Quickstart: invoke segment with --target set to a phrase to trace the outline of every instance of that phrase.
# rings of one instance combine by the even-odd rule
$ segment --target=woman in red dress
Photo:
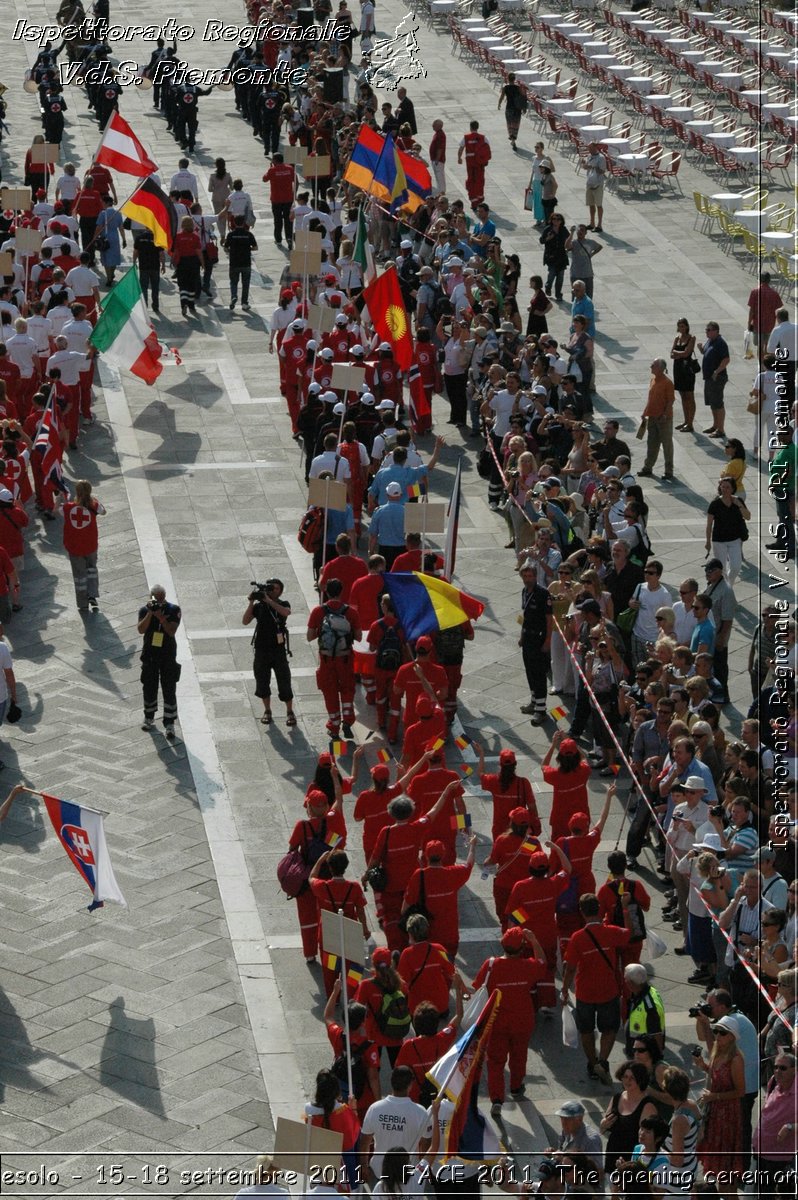
[[[734,1190],[747,1166],[747,1156],[743,1152],[742,1104],[745,1091],[745,1081],[743,1057],[737,1045],[737,1025],[733,1016],[724,1016],[712,1028],[715,1038],[708,1062],[699,1057],[694,1062],[708,1073],[707,1088],[701,1093],[700,1102],[706,1113],[703,1133],[697,1145],[697,1154],[706,1172],[722,1169]]]

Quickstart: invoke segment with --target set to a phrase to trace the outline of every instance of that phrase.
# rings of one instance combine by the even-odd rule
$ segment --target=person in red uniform
[[[401,764],[404,768],[416,760],[424,750],[440,739],[445,739],[447,732],[446,718],[443,709],[438,705],[433,703],[427,695],[421,695],[416,704],[416,721],[405,729],[402,747]]]
[[[495,838],[491,851],[483,866],[495,865],[497,869],[493,883],[494,902],[498,919],[504,931],[508,923],[505,915],[510,895],[515,884],[529,877],[529,860],[531,855],[543,850],[539,839],[530,833],[529,809],[518,806],[509,813],[509,828]]]
[[[350,469],[350,498],[355,519],[355,526],[359,536],[361,530],[362,509],[369,467],[369,457],[365,446],[358,440],[356,426],[353,421],[347,420],[343,424],[341,441],[338,446],[337,453],[348,461]]]
[[[409,1092],[410,1098],[428,1108],[436,1092],[435,1086],[426,1077],[427,1073],[438,1060],[454,1043],[462,1017],[463,1006],[462,997],[462,987],[456,989],[457,1013],[454,1021],[439,1030],[440,1014],[430,1002],[423,1002],[412,1008],[414,1036],[406,1039],[401,1048],[397,1061],[397,1066],[408,1066],[415,1076]]]
[[[18,501],[14,500],[12,495],[0,477],[0,545],[12,560],[17,571],[22,569],[24,556],[24,544],[22,530],[29,524],[29,517]]]
[[[485,984],[490,997],[496,990],[501,990],[501,1000],[488,1042],[487,1055],[488,1090],[491,1100],[491,1115],[499,1116],[505,1096],[504,1068],[509,1058],[510,1092],[517,1099],[524,1098],[528,1047],[535,1025],[534,991],[546,974],[546,965],[541,947],[531,930],[514,928],[506,930],[501,939],[504,955],[498,958],[492,957],[484,961],[472,983],[475,989]],[[528,954],[530,947],[534,956]]]
[[[330,560],[326,563],[320,577],[320,592],[324,596],[328,582],[332,579],[337,579],[341,581],[342,589],[339,597],[342,603],[351,604],[351,592],[354,582],[367,574],[367,568],[362,559],[352,553],[352,543],[347,533],[340,533],[336,539],[337,557]]]
[[[420,533],[410,532],[405,535],[405,550],[395,558],[391,568],[391,572],[406,572],[423,571],[422,554],[422,541]],[[439,555],[435,555],[435,571],[442,571],[444,564],[444,559]]]
[[[353,663],[352,643],[361,637],[360,621],[357,610],[341,601],[343,586],[339,579],[330,579],[327,585],[327,596],[325,602],[311,610],[306,634],[308,642],[319,641],[320,663],[316,673],[317,686],[323,695],[328,716],[326,727],[331,736],[336,737],[342,724],[345,737],[353,737],[355,679]]]
[[[374,374],[374,381],[379,391],[374,394],[381,400],[390,400],[396,407],[402,403],[402,376],[393,354],[393,350],[389,343],[385,342],[379,344],[378,357]]]
[[[98,543],[97,516],[105,515],[106,510],[97,497],[92,496],[91,484],[84,479],[75,484],[76,497],[74,501],[66,501],[61,508],[63,519],[63,544],[70,558],[77,606],[80,611],[96,610],[98,606],[99,585],[97,565]]]
[[[10,618],[12,613],[15,609],[19,612],[20,584],[18,574],[7,552],[0,546],[0,625],[5,624]]]
[[[421,848],[428,839],[435,819],[447,804],[455,787],[460,785],[458,780],[448,786],[428,814],[413,819],[415,810],[412,800],[403,796],[392,800],[387,808],[394,822],[380,830],[374,851],[367,864],[362,882],[366,882],[369,869],[381,864],[386,872],[386,886],[377,897],[382,927],[390,950],[402,950],[407,944],[407,938],[399,926],[405,891],[410,878],[418,865]]]
[[[416,716],[415,709],[418,698],[425,693],[435,702],[444,705],[448,694],[448,682],[445,670],[433,660],[433,642],[429,636],[423,635],[417,639],[415,647],[416,658],[414,662],[405,663],[397,672],[392,691],[388,725],[388,740],[393,743],[397,740],[399,721],[401,715],[406,728],[415,722]],[[404,714],[401,709],[403,696],[405,701]]]
[[[273,232],[275,243],[281,245],[284,230],[289,251],[293,243],[293,227],[290,215],[294,197],[295,177],[295,170],[293,166],[284,162],[284,157],[280,152],[272,156],[272,165],[263,176],[263,181],[269,184],[271,205],[274,225]]]
[[[377,1014],[381,1011],[385,997],[400,993],[406,997],[406,989],[397,971],[392,964],[392,955],[390,949],[378,945],[371,955],[373,974],[361,980],[354,999],[366,1007],[366,1017],[365,1034],[380,1051],[384,1046],[392,1069],[395,1064],[402,1043],[410,1025],[410,1014],[407,1008],[407,1022],[402,1020],[401,1012],[396,1013],[390,1028],[381,1027]]]
[[[596,883],[592,868],[593,856],[599,844],[609,812],[611,802],[616,793],[616,784],[608,786],[602,811],[595,825],[591,830],[588,815],[584,813],[576,813],[569,819],[569,835],[558,839],[556,844],[566,856],[572,868],[568,889],[557,900],[557,923],[561,941],[584,924],[578,909],[579,896],[596,891]]]
[[[336,316],[334,329],[324,334],[321,340],[322,349],[330,348],[333,352],[333,362],[348,363],[351,348],[356,342],[356,335],[348,330],[348,319],[345,314],[340,313]]]
[[[328,954],[339,955],[340,946],[335,943],[328,945],[324,943],[321,913],[325,911],[336,913],[343,909],[344,918],[361,923],[364,939],[369,939],[370,933],[366,912],[366,899],[360,882],[346,880],[345,876],[350,860],[344,850],[333,849],[321,855],[312,868],[309,878],[310,888],[316,900],[319,912],[318,940],[322,958],[322,969],[326,995],[330,995],[333,986],[341,971],[347,971],[352,964],[347,962],[332,969],[327,963]],[[321,876],[327,874],[332,877],[326,878]]]
[[[590,820],[587,786],[591,773],[591,766],[583,758],[575,740],[564,736],[562,730],[557,730],[541,763],[544,782],[551,784],[553,791],[550,820],[552,840],[567,836],[569,819],[575,813],[585,813]],[[551,767],[548,763],[557,749],[557,767]]]
[[[358,611],[362,628],[366,632],[366,640],[373,624],[381,618],[380,598],[384,590],[383,574],[385,570],[385,560],[380,554],[370,555],[367,561],[368,573],[355,581],[350,594],[350,601]],[[375,667],[373,656],[368,661],[369,665],[360,667],[360,678],[364,688],[366,701],[371,706],[376,705],[377,693]],[[387,721],[387,699],[386,699],[384,721]]]
[[[538,1004],[541,1009],[553,1010],[556,1002],[554,975],[556,969],[558,944],[556,918],[556,900],[568,887],[572,866],[559,848],[550,841],[544,843],[559,860],[561,869],[550,874],[550,861],[543,852],[537,852],[529,857],[529,877],[515,884],[508,900],[505,915],[517,925],[534,928],[543,950],[547,966],[547,973],[538,990]]]
[[[296,317],[284,335],[277,355],[284,366],[281,375],[281,391],[286,400],[288,411],[291,421],[293,435],[298,431],[297,422],[301,404],[299,390],[302,373],[307,361],[307,343],[312,340],[312,330],[305,327],[305,319]]]
[[[421,1003],[428,1003],[433,1007],[439,1018],[449,1018],[449,995],[453,982],[458,986],[459,975],[443,947],[429,940],[430,927],[428,919],[418,912],[407,919],[407,931],[410,943],[401,953],[397,969],[407,989],[409,1007],[412,1013]]]
[[[442,792],[453,783],[458,785],[451,790],[450,798],[430,827],[428,836],[442,841],[445,847],[444,862],[448,865],[455,862],[457,829],[453,820],[457,815],[465,814],[464,793],[460,776],[446,766],[443,746],[434,749],[434,741],[429,750],[428,769],[418,774],[407,787],[407,792],[413,801],[419,815],[429,814]]]
[[[451,959],[455,960],[459,946],[459,927],[458,894],[470,878],[473,869],[477,842],[477,835],[471,834],[467,858],[464,864],[443,865],[444,844],[435,838],[428,841],[425,848],[426,866],[418,868],[410,878],[404,896],[403,912],[415,905],[422,905],[429,913],[430,935],[432,940],[442,945]]]
[[[466,641],[474,640],[474,630],[471,621],[465,621],[459,625],[438,631],[434,634],[434,644],[437,661],[443,668],[447,677],[447,695],[444,705],[447,722],[452,725],[457,711],[457,694],[462,681],[462,670],[464,658],[464,650]]]
[[[418,369],[428,404],[428,412],[414,417],[413,430],[418,435],[429,433],[432,428],[432,402],[434,393],[442,388],[436,348],[432,342],[429,329],[418,329],[414,354],[415,364]]]
[[[393,604],[389,595],[385,592],[380,599],[381,616],[369,628],[367,638],[369,649],[375,653],[374,682],[378,728],[382,730],[386,729],[389,717],[389,706],[392,702],[393,693],[398,672],[403,667],[396,663],[400,653],[404,659],[408,654],[406,639],[394,611]],[[387,630],[395,631],[395,636],[391,635],[388,644],[380,649]],[[384,570],[385,560],[380,556]],[[395,645],[398,636],[399,646]]]
[[[569,993],[573,983],[576,1002],[574,1016],[588,1064],[588,1076],[611,1085],[608,1060],[621,1023],[619,950],[628,946],[631,934],[629,929],[601,923],[599,902],[595,894],[589,893],[580,898],[579,907],[585,926],[571,935],[565,954],[561,998],[563,1005],[569,1004]],[[600,1037],[598,1057],[596,1052],[595,1035],[596,1027]],[[624,909],[624,916],[628,921],[628,909]]]
[[[517,759],[514,751],[508,748],[502,749],[499,754],[499,773],[485,773],[484,748],[475,741],[471,741],[479,759],[480,787],[492,795],[493,813],[491,835],[494,841],[507,830],[510,820],[510,814],[514,809],[523,808],[527,810],[529,832],[537,838],[541,832],[541,824],[531,783],[528,779],[517,774]]]
[[[466,168],[466,189],[474,209],[480,200],[484,199],[485,181],[485,167],[491,156],[489,144],[486,137],[479,132],[479,121],[471,120],[469,127],[469,132],[465,134],[458,150],[458,163],[462,163],[464,156]]]
[[[315,788],[307,795],[305,803],[309,818],[296,822],[289,840],[289,849],[299,850],[307,866],[311,869],[320,857],[329,850],[334,839],[336,847],[344,849],[346,840],[346,828],[340,805],[331,808],[326,794]],[[311,963],[315,961],[318,950],[319,914],[316,897],[308,882],[296,898],[297,910],[303,947],[306,962]]]
[[[94,263],[97,247],[95,238],[97,219],[104,206],[101,192],[95,188],[93,176],[86,176],[81,189],[78,193],[72,209],[72,215],[79,219],[81,245],[83,250],[90,254],[90,265]]]
[[[431,752],[427,752],[402,776],[397,778],[395,784],[390,784],[390,770],[387,764],[379,763],[371,768],[372,788],[361,791],[356,800],[353,814],[354,820],[363,824],[362,841],[365,860],[369,861],[374,850],[378,836],[382,828],[391,824],[391,818],[388,812],[388,804],[403,792],[415,775],[426,766],[431,757]]]
[[[9,358],[7,348],[4,342],[0,342],[0,381],[4,383],[8,400],[12,402],[18,413],[22,389],[20,368]]]
[[[623,925],[630,930],[629,944],[619,950],[622,967],[640,961],[642,947],[645,936],[645,924],[641,914],[650,911],[651,898],[640,881],[629,879],[626,874],[627,858],[623,851],[615,850],[608,855],[609,880],[598,890],[599,914],[605,925]]]
[[[353,1059],[353,1082],[357,1113],[361,1120],[370,1105],[381,1096],[379,1074],[380,1048],[368,1039],[365,1032],[366,1007],[361,1003],[351,1000],[348,1007],[350,1053]],[[338,1003],[342,990],[341,979],[336,979],[326,1005],[323,1016],[329,1041],[336,1059],[345,1054],[346,1040],[346,1025],[339,1024],[335,1018]]]

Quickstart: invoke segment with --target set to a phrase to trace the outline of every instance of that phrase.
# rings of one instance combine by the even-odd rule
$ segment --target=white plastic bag
[[[642,957],[649,961],[653,961],[665,954],[667,950],[667,946],[663,939],[653,930],[648,929],[644,943]]]
[[[580,1040],[575,1020],[573,1007],[567,1005],[563,1005],[562,1010],[562,1037],[563,1045],[571,1049],[577,1049],[580,1044]]]
[[[744,334],[743,345],[744,359],[754,359],[754,347],[752,331],[746,330]]]
[[[475,1023],[488,1000],[488,993],[487,988],[484,984],[474,992],[464,1008],[463,1016],[461,1024],[461,1028],[464,1030],[471,1028]]]

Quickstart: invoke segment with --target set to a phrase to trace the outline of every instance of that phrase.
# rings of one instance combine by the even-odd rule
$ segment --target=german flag
[[[151,179],[147,178],[121,207],[120,212],[126,217],[144,226],[152,232],[156,246],[167,250],[171,248],[178,230],[177,211],[166,193]]]

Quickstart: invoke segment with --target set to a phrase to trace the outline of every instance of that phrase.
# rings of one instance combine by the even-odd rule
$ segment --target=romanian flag
[[[392,348],[397,365],[401,371],[407,371],[413,361],[413,340],[395,265],[390,265],[387,270],[372,283],[365,288],[362,294],[373,324],[380,338],[388,341]]]
[[[450,820],[450,825],[453,830],[463,830],[471,828],[471,815],[468,813],[457,813]]]
[[[322,963],[323,967],[331,971],[337,970],[340,959],[337,955],[331,952],[325,952],[322,957]]]
[[[384,575],[385,587],[391,598],[395,612],[408,640],[414,640],[419,636],[455,627],[480,616],[484,610],[484,604],[439,578],[419,572],[389,572]]]
[[[420,485],[416,483],[408,485],[407,490],[407,494],[410,499],[418,498],[422,495],[422,490]]]
[[[560,707],[555,707],[551,709],[550,708],[549,712],[552,718],[557,721],[567,716],[567,710]]]
[[[345,181],[391,205],[392,196],[379,174],[383,169],[379,163],[385,158],[386,136],[364,124],[361,128],[343,177]],[[412,156],[396,149],[391,138],[393,169],[388,163],[384,168],[385,172],[401,171],[404,182],[404,192],[403,205],[412,212],[419,208],[431,191],[432,183],[430,173],[424,164]]]
[[[351,964],[348,966],[346,978],[348,987],[356,988],[363,979],[365,973],[362,967]]]
[[[156,246],[169,250],[174,240],[178,230],[177,212],[171,200],[152,179],[147,178],[120,208],[120,212],[126,217],[144,226],[152,232]]]
[[[327,837],[325,843],[330,849],[334,849],[342,839],[341,840],[341,835],[331,832]]]
[[[522,925],[526,923],[529,915],[526,910],[522,908],[518,908],[511,913],[511,917],[515,920],[518,925]]]
[[[392,757],[390,752],[385,749],[380,749],[377,754],[377,758],[380,763],[386,764],[390,762]]]

